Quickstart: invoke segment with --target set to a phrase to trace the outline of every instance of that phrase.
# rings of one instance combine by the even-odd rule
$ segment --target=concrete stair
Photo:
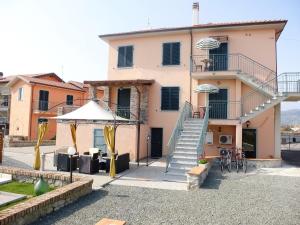
[[[287,98],[287,96],[280,94],[277,95],[272,97],[259,105],[256,106],[248,112],[243,115],[240,117],[240,121],[243,123],[257,116],[263,112],[278,104],[283,101]]]
[[[187,119],[184,123],[182,132],[176,143],[175,149],[166,174],[168,176],[177,177],[175,179],[186,180],[186,174],[189,170],[197,165],[197,144],[201,134],[203,127],[203,119]]]
[[[273,96],[275,94],[272,90],[271,84],[268,88],[268,84],[264,83],[267,81],[264,81],[260,80],[253,76],[245,73],[238,73],[237,76],[242,82],[248,85],[253,88],[259,92],[263,93],[261,94],[266,94],[270,96]],[[260,88],[263,86],[264,84],[264,88]]]

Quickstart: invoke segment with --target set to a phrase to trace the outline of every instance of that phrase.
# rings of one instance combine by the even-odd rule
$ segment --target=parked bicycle
[[[232,159],[233,157],[233,162],[235,162],[236,168],[237,173],[238,173],[240,168],[242,169],[245,174],[247,170],[247,160],[245,156],[245,153],[242,148],[236,148],[234,146],[232,152],[233,152],[232,156],[233,155]]]
[[[231,167],[232,155],[232,151],[228,149],[220,147],[218,147],[220,154],[220,168],[223,173],[225,167],[227,168],[228,172],[231,172]]]

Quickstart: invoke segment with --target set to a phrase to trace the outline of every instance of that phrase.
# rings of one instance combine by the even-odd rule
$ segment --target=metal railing
[[[70,105],[65,102],[58,102],[39,100],[34,100],[32,103],[32,109],[36,112],[40,112],[44,113],[47,112],[56,113],[59,111],[57,110],[62,111],[62,108],[68,108],[69,110],[66,110],[69,112],[74,110],[80,106],[82,105],[82,101],[74,101],[72,105]],[[73,110],[70,110],[71,108]]]
[[[116,111],[116,115],[121,117],[123,118],[130,119],[130,115],[131,115],[130,111],[130,107],[126,107],[120,106],[119,105],[115,108],[117,109]]]
[[[206,107],[206,110],[203,121],[203,125],[199,140],[198,139],[197,146],[197,158],[198,160],[200,156],[203,152],[203,149],[207,131],[208,123],[209,119],[209,115],[210,111],[209,107]]]
[[[275,96],[279,94],[280,93],[284,94],[293,93],[300,93],[300,73],[298,72],[289,72],[287,73],[283,73],[277,76],[262,84],[259,88],[260,89],[264,89],[275,82],[278,83],[278,89],[276,88],[273,95]],[[273,97],[268,94],[263,92],[258,92],[257,90],[253,90],[245,95],[241,98],[241,107],[242,115],[246,115],[244,114],[249,112],[272,98]]]
[[[168,152],[166,158],[166,173],[174,152],[176,144],[176,142],[181,133],[183,129],[184,122],[187,118],[191,118],[192,116],[193,109],[192,104],[186,101],[184,104],[183,108],[181,110],[175,126],[170,137],[169,141],[167,145]]]
[[[234,54],[218,54],[200,55],[196,55],[192,56],[192,72],[196,72],[219,71],[235,71],[239,72],[241,76],[244,74],[250,75],[255,82],[260,83],[264,83],[276,77],[276,72],[254,60],[240,53]],[[274,92],[277,88],[276,78],[272,83],[271,81],[267,87],[269,91]]]
[[[237,101],[209,101],[209,119],[221,119],[236,120],[240,118],[241,114],[241,102]]]
[[[287,72],[279,75],[277,80],[278,84],[278,92],[285,93],[300,93],[300,72]]]

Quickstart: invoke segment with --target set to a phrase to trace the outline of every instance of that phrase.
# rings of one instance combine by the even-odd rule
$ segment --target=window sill
[[[132,69],[135,67],[132,66],[130,67],[115,67],[114,69],[122,70],[125,69],[123,70]]]

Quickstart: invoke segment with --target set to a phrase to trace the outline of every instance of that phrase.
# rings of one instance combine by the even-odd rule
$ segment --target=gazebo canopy
[[[128,122],[129,120],[116,115],[112,112],[102,107],[97,103],[92,100],[87,103],[79,108],[69,113],[59,116],[55,117],[51,117],[51,118],[60,120],[73,121],[108,121],[113,122],[114,120],[118,122]]]

